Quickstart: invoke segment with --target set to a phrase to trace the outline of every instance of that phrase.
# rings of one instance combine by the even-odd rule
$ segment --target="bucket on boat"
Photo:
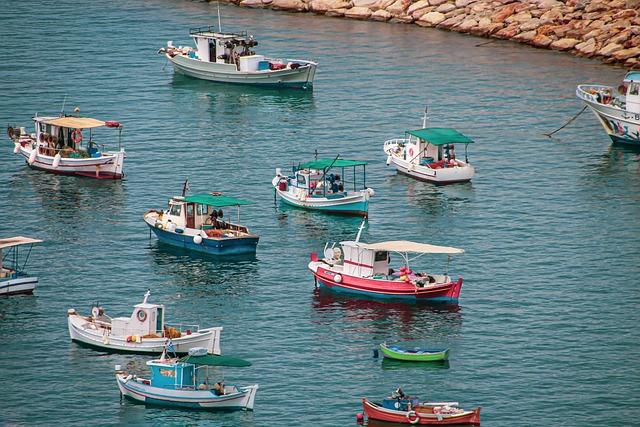
[[[287,184],[286,180],[283,180],[278,183],[278,189],[281,191],[286,191],[287,189]]]

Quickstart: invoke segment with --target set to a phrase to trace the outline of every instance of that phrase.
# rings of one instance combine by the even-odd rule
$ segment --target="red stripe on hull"
[[[462,281],[462,277],[456,282],[451,282],[441,285],[422,288],[416,286],[405,282],[382,280],[359,278],[342,274],[336,273],[318,266],[317,272],[313,273],[316,278],[320,280],[330,288],[336,287],[374,294],[403,297],[414,297],[417,299],[430,299],[441,298],[458,299],[461,291]],[[343,277],[340,283],[334,282],[335,274],[339,274]]]
[[[476,408],[468,414],[460,416],[447,416],[443,414],[440,420],[431,417],[421,416],[419,406],[417,410],[418,421],[415,423],[416,415],[409,416],[409,412],[399,411],[393,411],[387,410],[363,398],[362,402],[365,415],[370,419],[405,424],[430,425],[480,425],[480,407]],[[411,423],[410,419],[415,421]]]

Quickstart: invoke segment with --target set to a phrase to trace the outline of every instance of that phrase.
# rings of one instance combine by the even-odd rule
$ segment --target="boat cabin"
[[[152,304],[147,302],[150,292],[146,291],[143,302],[134,306],[134,309],[130,317],[117,317],[111,319],[111,334],[117,336],[136,336],[143,337],[149,335],[163,336],[165,326],[164,317],[165,309],[164,305],[158,304]]]
[[[626,93],[625,101],[626,105],[626,111],[632,113],[636,114],[640,114],[640,71],[631,71],[626,74],[624,79],[622,88],[622,92]]]
[[[19,236],[9,238],[0,239],[0,281],[15,279],[22,276],[26,276],[25,268],[29,258],[34,243],[42,243],[42,240]],[[23,259],[22,265],[20,265],[19,250],[19,246],[28,245],[27,252]]]
[[[35,125],[35,140],[46,147],[41,148],[42,154],[53,156],[60,152],[61,157],[76,158],[87,158],[91,157],[96,158],[101,157],[100,146],[105,150],[105,144],[98,144],[93,135],[93,129],[101,127],[119,128],[118,149],[121,149],[121,141],[122,125],[118,122],[97,120],[92,118],[68,116],[58,117],[39,117],[37,116],[33,118]],[[88,134],[82,132],[88,129]]]
[[[345,197],[351,189],[356,192],[366,187],[366,168],[367,162],[353,160],[324,158],[302,164],[292,169],[293,176],[289,176],[288,182],[281,183],[279,189],[282,191],[287,191],[287,185],[304,190],[311,197],[322,197],[330,199]],[[362,167],[362,177],[359,181],[357,170],[358,167]],[[275,174],[279,175],[281,171],[277,170]]]
[[[270,64],[263,55],[256,55],[252,48],[259,44],[253,37],[245,32],[235,33],[224,33],[216,30],[210,26],[190,29],[190,34],[194,41],[196,49],[188,53],[189,56],[204,62],[212,62],[220,64],[232,64],[236,65],[239,71],[252,72],[265,70],[269,70]]]
[[[465,148],[465,162],[468,163],[467,146],[474,141],[455,130],[450,128],[428,128],[424,128],[415,130],[409,130],[405,132],[404,153],[404,160],[425,166],[442,163],[442,167],[446,167],[451,161],[456,159],[455,144],[464,144]]]
[[[168,363],[161,360],[155,361],[146,362],[151,374],[150,380],[151,386],[169,389],[195,388],[195,366],[191,364],[176,362],[178,363]]]
[[[341,243],[343,254],[343,273],[349,275],[359,277],[371,277],[377,275],[389,275],[389,265],[390,259],[389,252],[385,250],[378,250],[362,247],[362,244],[352,241],[345,241]]]
[[[199,194],[188,196],[176,196],[169,200],[169,205],[167,210],[163,212],[163,222],[167,222],[167,230],[179,233],[183,232],[185,228],[193,229],[212,230],[233,230],[245,233],[249,233],[247,227],[240,225],[240,206],[251,204],[250,202],[222,195],[219,193],[211,193],[207,194]],[[227,217],[222,209],[231,206],[237,207],[237,223],[231,223],[226,219]]]

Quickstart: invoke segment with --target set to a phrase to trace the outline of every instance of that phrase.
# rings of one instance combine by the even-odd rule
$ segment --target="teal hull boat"
[[[449,354],[449,349],[447,348],[430,349],[420,348],[405,348],[395,345],[388,345],[385,343],[380,344],[380,350],[384,357],[397,360],[417,362],[427,362],[444,361],[448,360]]]

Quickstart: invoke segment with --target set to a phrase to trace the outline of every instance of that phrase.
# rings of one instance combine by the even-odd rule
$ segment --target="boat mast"
[[[425,107],[423,119],[423,128],[426,128],[427,124],[428,115],[427,117],[428,109],[428,105],[425,105]]]
[[[355,242],[358,243],[360,239],[361,233],[364,227],[365,223],[365,219],[363,219],[359,227],[359,229],[356,237]]]
[[[220,11],[219,0],[217,3],[218,21],[218,32],[220,33],[222,32],[221,27],[221,22]]]

